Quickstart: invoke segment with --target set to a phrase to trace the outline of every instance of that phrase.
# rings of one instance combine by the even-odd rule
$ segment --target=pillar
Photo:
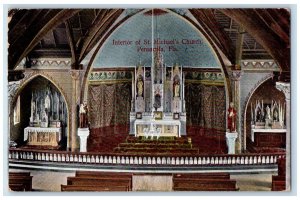
[[[290,83],[282,82],[276,82],[276,87],[279,91],[283,92],[285,96],[286,106],[286,118],[285,116],[286,122],[286,190],[289,191],[290,191],[290,181],[291,175],[290,171],[291,165],[290,167],[291,159],[290,161],[291,149],[291,134],[290,130],[291,126],[290,121]]]
[[[72,95],[71,118],[70,122],[71,126],[71,142],[70,140],[71,146],[71,150],[72,152],[76,151],[77,148],[78,150],[77,139],[77,135],[76,135],[78,123],[77,125],[77,117],[78,115],[77,110],[77,105],[79,105],[80,93],[80,71],[78,70],[71,70],[72,84]]]
[[[229,77],[231,81],[232,100],[232,103],[233,101],[237,113],[236,120],[236,130],[238,134],[237,139],[236,152],[240,153],[243,147],[243,142],[242,144],[243,139],[243,135],[241,133],[241,114],[240,95],[240,81],[243,74],[243,71],[240,69],[233,69],[229,71]]]

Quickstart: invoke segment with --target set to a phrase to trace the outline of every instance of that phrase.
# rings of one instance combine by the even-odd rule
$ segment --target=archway
[[[255,108],[259,102],[261,105],[261,111],[262,113],[261,120],[264,124],[266,126],[265,118],[267,117],[267,107],[271,107],[274,103],[282,105],[284,108],[285,97],[275,86],[275,82],[272,78],[268,77],[267,79],[263,81],[254,89],[249,98],[246,105],[244,112],[244,121],[243,119],[244,127],[244,135],[245,141],[247,145],[246,150],[249,151],[256,151],[252,148],[260,147],[264,148],[265,147],[276,147],[280,148],[283,147],[284,141],[278,141],[284,139],[280,134],[276,134],[278,135],[272,138],[270,134],[264,143],[259,141],[254,141],[255,139],[251,134],[251,130],[255,124],[254,118],[256,118],[257,113],[254,113]],[[275,143],[271,145],[273,139]],[[252,114],[250,113],[252,108]],[[274,144],[277,143],[278,142],[278,144]],[[266,146],[263,145],[266,144]],[[271,124],[270,127],[271,129]]]
[[[23,146],[28,144],[28,137],[24,133],[24,128],[49,128],[49,131],[43,130],[47,133],[51,131],[50,129],[60,129],[60,134],[57,139],[59,145],[54,149],[65,149],[67,145],[68,136],[69,132],[69,125],[68,106],[65,100],[65,97],[53,82],[41,75],[32,76],[29,80],[24,80],[21,85],[19,89],[12,100],[11,105],[11,110],[10,112],[14,114],[12,118],[10,118],[10,140],[15,141],[19,146]],[[47,111],[47,126],[43,125],[43,123],[45,120],[43,116],[43,111]],[[43,144],[47,149],[47,144]],[[46,102],[48,97],[48,103]],[[47,135],[46,137],[51,137]]]

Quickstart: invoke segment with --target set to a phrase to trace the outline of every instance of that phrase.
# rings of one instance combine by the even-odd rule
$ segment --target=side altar
[[[24,141],[27,145],[36,146],[47,146],[58,147],[62,139],[63,133],[63,127],[62,122],[65,116],[64,109],[65,105],[62,99],[60,94],[56,91],[49,88],[44,89],[46,90],[36,91],[32,91],[31,106],[31,113],[29,122],[29,126],[24,129]]]
[[[172,66],[168,66],[163,63],[163,58],[159,51],[156,51],[154,57],[152,67],[143,66],[140,64],[135,68],[133,81],[132,84],[132,96],[130,118],[130,135],[139,136],[154,136],[158,137],[163,136],[174,136],[179,137],[186,134],[186,117],[184,91],[184,77],[182,69],[182,66],[176,65]]]

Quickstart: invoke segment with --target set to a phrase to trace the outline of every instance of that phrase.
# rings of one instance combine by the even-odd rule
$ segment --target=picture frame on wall
[[[161,120],[162,119],[162,115],[163,115],[161,111],[156,111],[155,110],[154,115],[155,120]]]
[[[142,119],[142,113],[141,112],[137,112],[136,115],[136,119]]]
[[[173,113],[173,119],[178,120],[180,116],[179,117],[179,113]]]

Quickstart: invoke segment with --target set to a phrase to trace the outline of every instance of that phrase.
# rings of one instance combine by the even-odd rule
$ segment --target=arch
[[[242,113],[243,113],[241,121],[243,123],[242,127],[243,131],[243,143],[244,149],[245,151],[247,147],[246,140],[247,136],[246,129],[246,122],[247,108],[250,101],[250,100],[257,89],[264,83],[270,79],[273,78],[273,74],[268,74],[268,75],[264,77],[258,82],[257,83],[252,89],[249,93],[247,97],[244,105],[242,109]]]
[[[67,117],[68,127],[66,135],[67,137],[67,145],[69,145],[70,134],[71,132],[70,126],[71,122],[70,111],[70,104],[66,97],[66,95],[65,93],[59,84],[55,82],[53,78],[45,73],[40,71],[36,71],[31,73],[26,74],[24,79],[22,79],[20,83],[18,88],[12,96],[10,102],[9,101],[10,108],[9,113],[13,113],[12,112],[16,103],[17,99],[25,87],[32,81],[39,77],[41,77],[47,80],[56,87],[56,88],[60,93],[62,96],[64,100],[66,105]]]
[[[210,48],[212,49],[212,53],[215,54],[216,60],[219,62],[221,70],[224,75],[224,80],[226,99],[226,104],[232,97],[230,83],[228,73],[226,68],[225,63],[218,49],[212,40],[209,36],[203,29],[203,28],[187,16],[183,16],[171,10],[161,8],[161,9],[173,14],[189,23],[192,28],[195,28],[205,39],[208,43]],[[82,101],[87,98],[87,93],[88,79],[87,81],[88,75],[92,69],[92,65],[95,59],[106,40],[116,31],[116,29],[120,27],[131,18],[136,15],[142,12],[149,10],[150,9],[144,9],[137,12],[130,16],[127,16],[119,21],[108,33],[104,36],[96,47],[95,50],[91,56],[86,68],[81,86],[80,101]]]

